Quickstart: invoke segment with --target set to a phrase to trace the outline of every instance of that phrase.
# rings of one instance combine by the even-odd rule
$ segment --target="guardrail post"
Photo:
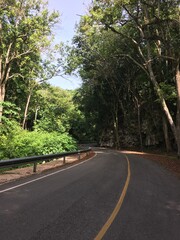
[[[65,155],[63,158],[63,164],[65,164]]]
[[[78,152],[78,160],[80,160],[80,152]]]
[[[35,173],[37,169],[37,162],[35,162],[33,166],[33,172]]]

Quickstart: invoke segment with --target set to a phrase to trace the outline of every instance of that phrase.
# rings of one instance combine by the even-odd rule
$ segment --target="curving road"
[[[98,149],[96,157],[78,165],[54,170],[43,175],[34,176],[6,184],[0,186],[0,239],[3,240],[99,240],[161,240],[180,240],[180,181],[154,162],[129,154],[126,156],[115,151]]]

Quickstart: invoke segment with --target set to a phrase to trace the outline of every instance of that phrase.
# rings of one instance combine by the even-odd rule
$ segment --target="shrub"
[[[3,139],[0,144],[0,158],[2,159],[13,158],[38,155],[51,154],[67,151],[73,151],[77,148],[75,140],[72,137],[65,133],[63,134],[59,134],[56,132],[49,133],[47,132],[36,132],[38,131],[28,132],[30,131],[15,129],[17,130],[12,130],[7,136],[3,134]]]

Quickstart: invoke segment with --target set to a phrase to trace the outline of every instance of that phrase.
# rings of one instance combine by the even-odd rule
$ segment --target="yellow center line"
[[[113,222],[115,218],[120,210],[122,204],[127,191],[130,180],[131,171],[130,170],[130,163],[128,157],[125,155],[127,161],[128,167],[128,172],[126,181],[122,192],[117,204],[116,205],[113,211],[108,219],[100,231],[97,235],[94,240],[101,240]]]

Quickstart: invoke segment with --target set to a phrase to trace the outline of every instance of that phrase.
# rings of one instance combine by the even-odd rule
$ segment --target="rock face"
[[[120,148],[131,148],[136,147],[136,148],[140,147],[140,139],[139,135],[135,134],[131,134],[130,132],[124,131],[122,133],[122,130],[119,134],[119,138]],[[158,135],[154,134],[150,135],[151,134],[142,134],[142,139],[144,148],[145,147],[155,147],[160,146],[163,142],[163,140],[161,136],[161,140]],[[102,136],[99,142],[99,146],[104,147],[116,147],[115,144],[115,142],[112,134],[108,134],[103,136]]]

